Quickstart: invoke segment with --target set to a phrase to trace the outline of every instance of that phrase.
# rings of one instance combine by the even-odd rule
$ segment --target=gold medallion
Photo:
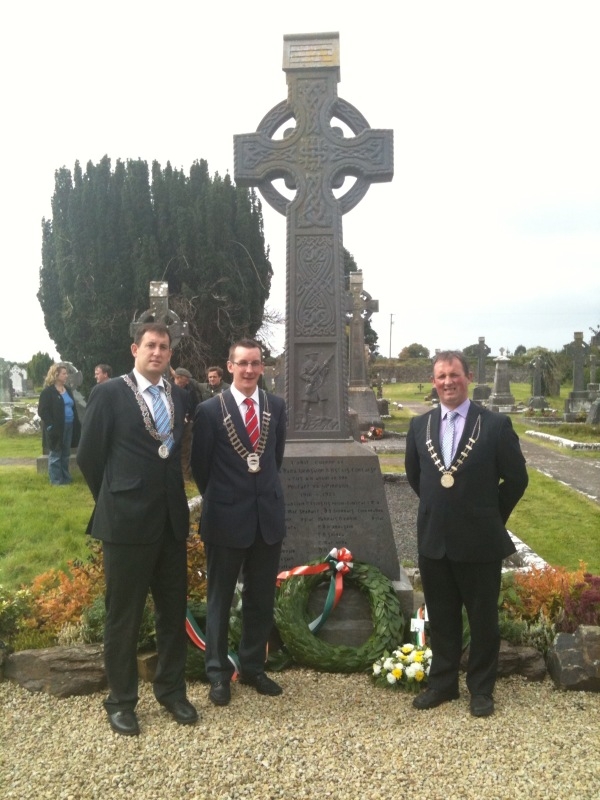
[[[451,488],[454,484],[454,478],[452,474],[448,472],[443,472],[441,478],[441,485],[445,488]]]

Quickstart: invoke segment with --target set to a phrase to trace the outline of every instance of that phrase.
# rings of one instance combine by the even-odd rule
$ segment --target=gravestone
[[[532,396],[528,402],[528,407],[534,409],[542,409],[547,408],[547,403],[545,398],[542,393],[542,359],[538,354],[530,363],[532,370]]]
[[[1,359],[0,360],[0,403],[7,404],[11,403],[13,399],[13,392],[10,374],[10,367],[8,363]]]
[[[151,281],[149,289],[149,297],[150,307],[139,315],[130,325],[130,334],[133,340],[139,327],[148,322],[157,322],[167,325],[171,338],[171,346],[174,350],[183,337],[188,335],[188,322],[182,322],[177,314],[168,306],[169,288],[167,282],[159,281]]]
[[[491,351],[490,347],[485,344],[485,337],[479,337],[477,349],[477,372],[476,376],[477,384],[474,388],[472,397],[474,401],[479,402],[487,400],[491,393],[491,388],[487,385],[486,378],[486,360]]]
[[[595,353],[591,353],[589,357],[589,363],[590,381],[587,386],[589,398],[592,402],[599,398],[600,390],[600,384],[596,382],[596,374],[598,357]]]
[[[401,574],[377,455],[351,438],[348,405],[348,369],[344,331],[346,307],[344,293],[342,217],[362,199],[373,182],[390,181],[393,174],[392,131],[371,129],[360,111],[336,95],[339,78],[339,34],[284,35],[284,63],[289,97],[267,112],[255,133],[234,136],[234,178],[239,186],[256,186],[266,201],[287,219],[287,260],[285,394],[288,410],[288,437],[282,473],[286,502],[287,534],[282,551],[281,568],[286,569],[325,557],[333,547],[348,547],[356,559],[376,565],[393,581]],[[289,200],[272,182],[282,178],[296,196]],[[356,180],[349,190],[337,198],[332,191],[343,187],[347,175]],[[346,136],[335,120],[344,123],[353,135]],[[274,137],[288,122],[282,138]]]
[[[365,344],[365,322],[369,320],[372,314],[378,311],[379,305],[378,301],[373,299],[364,289],[362,271],[350,272],[349,279],[349,287],[351,302],[350,320],[349,365],[349,405],[357,414],[359,431],[366,431],[372,426],[383,427],[376,396],[368,380],[368,348]]]
[[[510,385],[508,368],[510,361],[508,357],[504,355],[504,348],[500,348],[500,356],[495,359],[496,366],[495,370],[494,385],[488,401],[488,406],[492,411],[506,412],[510,412],[514,410],[515,406],[515,399],[510,390]]]
[[[583,339],[583,332],[574,332],[574,339],[570,347],[573,360],[573,388],[565,402],[565,407],[564,420],[568,422],[575,421],[579,414],[588,414],[591,407],[591,402],[589,397],[589,393],[585,386],[584,375],[584,365],[586,353],[586,345]]]

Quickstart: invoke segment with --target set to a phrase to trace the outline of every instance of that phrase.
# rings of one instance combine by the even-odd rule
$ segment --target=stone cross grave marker
[[[159,322],[165,324],[170,331],[172,350],[176,347],[184,336],[188,335],[188,322],[182,322],[179,317],[168,305],[169,290],[167,282],[159,281],[151,281],[149,291],[149,297],[150,307],[139,315],[130,325],[130,336],[134,338],[137,330],[144,324],[150,322]]]
[[[356,206],[373,182],[391,181],[393,173],[393,131],[371,129],[362,114],[353,106],[336,95],[339,78],[339,34],[285,35],[283,67],[287,77],[288,98],[267,112],[255,133],[234,136],[234,179],[239,186],[257,186],[265,200],[287,219],[287,257],[286,396],[289,417],[288,432],[289,439],[348,440],[348,403],[346,358],[342,226],[342,215]],[[283,178],[287,188],[296,192],[290,201],[272,182]],[[356,178],[352,187],[338,199],[333,192],[343,187],[346,176]],[[346,136],[335,120],[345,123],[353,135]],[[274,137],[290,120],[292,124],[279,139]],[[303,365],[309,363],[311,371],[308,376]]]
[[[369,386],[365,345],[365,322],[370,320],[372,314],[379,311],[379,301],[372,299],[371,295],[363,289],[363,276],[362,271],[350,272],[349,279],[349,287],[352,300],[352,313],[350,327],[349,386]]]
[[[288,98],[272,108],[261,121],[256,132],[234,136],[234,179],[239,186],[256,186],[266,201],[287,220],[287,258],[285,396],[288,408],[288,436],[282,474],[286,503],[287,535],[280,558],[282,570],[324,557],[334,547],[348,546],[355,558],[378,566],[392,581],[402,577],[378,459],[374,451],[350,439],[348,416],[348,374],[345,329],[347,306],[343,265],[342,216],[357,205],[373,182],[391,181],[393,173],[393,131],[371,129],[365,117],[353,106],[336,95],[340,77],[338,33],[285,35],[283,65],[287,80]],[[291,200],[273,183],[281,178],[295,194]],[[345,178],[356,179],[346,192]],[[349,129],[350,135],[339,127],[338,121]]]

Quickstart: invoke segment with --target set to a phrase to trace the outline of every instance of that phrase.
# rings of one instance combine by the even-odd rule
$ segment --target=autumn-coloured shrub
[[[600,626],[600,576],[585,573],[582,582],[575,585],[565,600],[563,613],[557,623],[557,630],[570,633],[575,631],[579,625],[591,625]]]
[[[69,562],[69,573],[59,570],[50,570],[35,578],[31,585],[30,590],[33,599],[32,616],[28,623],[29,627],[36,627],[46,632],[57,634],[65,624],[79,624],[84,610],[92,604],[94,600],[104,592],[105,585],[100,544],[95,540],[90,540],[90,554],[86,560]]]
[[[557,624],[563,614],[566,600],[571,596],[577,586],[584,582],[585,566],[581,561],[579,570],[571,572],[562,567],[556,567],[546,566],[540,569],[532,566],[529,570],[513,574],[512,585],[504,589],[501,600],[502,608],[515,618],[522,618],[528,620],[535,620],[542,616],[552,623]]]

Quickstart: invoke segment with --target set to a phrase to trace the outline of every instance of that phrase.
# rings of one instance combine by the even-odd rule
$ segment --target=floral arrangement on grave
[[[385,654],[372,665],[372,677],[376,685],[400,690],[418,692],[423,684],[427,682],[433,653],[429,647],[406,643],[393,651],[391,655]]]

